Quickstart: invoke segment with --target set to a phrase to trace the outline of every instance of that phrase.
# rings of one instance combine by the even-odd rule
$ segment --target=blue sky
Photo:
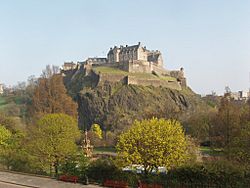
[[[177,69],[184,67],[188,83],[195,92],[202,94],[211,93],[212,89],[221,94],[227,84],[233,91],[246,90],[250,87],[249,75],[250,69],[250,1],[244,0],[151,0],[128,0],[124,1],[112,0],[39,0],[0,0],[0,82],[13,85],[20,81],[24,81],[31,75],[39,76],[42,70],[47,64],[62,65],[64,61],[82,61],[90,56],[105,56],[110,46],[124,44],[134,44],[140,41],[150,49],[159,49],[163,54],[165,67],[169,69]]]

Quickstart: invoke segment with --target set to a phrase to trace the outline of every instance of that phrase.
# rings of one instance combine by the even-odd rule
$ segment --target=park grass
[[[116,151],[115,147],[94,147],[94,153],[116,153]]]
[[[12,108],[17,107],[21,109],[23,115],[25,112],[25,108],[22,107],[25,105],[24,98],[20,96],[10,95],[12,96],[0,96],[0,111],[5,113],[7,111]]]
[[[4,98],[6,97],[0,96],[0,110],[4,109],[8,104],[7,100]]]
[[[223,155],[223,150],[218,148],[214,148],[202,146],[201,145],[200,150],[203,155],[215,156],[219,156]]]

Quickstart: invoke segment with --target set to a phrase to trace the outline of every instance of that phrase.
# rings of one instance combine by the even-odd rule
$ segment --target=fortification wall
[[[170,75],[170,71],[168,71],[164,69],[161,67],[157,66],[152,63],[151,62],[152,71],[153,71],[160,75]]]
[[[171,89],[180,90],[182,89],[180,84],[176,81],[156,80],[158,79],[143,79],[137,78],[133,76],[128,76],[124,79],[126,80],[126,84],[139,85],[145,86],[149,86],[151,85],[156,87],[160,87],[160,86],[169,88]]]
[[[125,71],[133,73],[138,73],[142,72],[147,73],[151,73],[152,71],[151,64],[149,62],[145,61],[134,60],[136,61],[124,62],[119,64],[119,68]]]
[[[92,67],[97,67],[101,66],[101,67],[105,66],[106,67],[119,68],[119,63],[108,63],[104,64],[92,64]]]
[[[105,83],[105,81],[107,81],[112,83],[123,82],[121,83],[126,84],[125,80],[125,76],[123,75],[117,75],[105,74],[101,73],[103,74],[99,74],[99,81],[98,85],[101,85]]]

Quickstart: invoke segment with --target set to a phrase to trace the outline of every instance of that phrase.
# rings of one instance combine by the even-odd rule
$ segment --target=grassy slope
[[[5,97],[1,96],[0,97],[0,110],[3,110],[8,104],[8,103]]]
[[[14,96],[15,95],[11,96],[0,96],[0,111],[4,112],[5,111],[8,109],[10,109],[14,107],[15,106],[20,108],[23,109],[24,102],[22,98],[23,97],[18,96]]]
[[[100,67],[96,67],[92,69],[97,73],[100,73],[98,72],[105,74],[121,75],[128,76],[126,75],[138,77],[142,79],[144,78],[145,79],[157,79],[169,81],[176,81],[176,78],[175,78],[168,76],[158,76],[148,73],[131,73],[124,71],[122,71],[122,70],[110,67],[98,66]]]

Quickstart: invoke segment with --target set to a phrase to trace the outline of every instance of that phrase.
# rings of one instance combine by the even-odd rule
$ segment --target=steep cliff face
[[[184,120],[190,116],[193,112],[209,107],[202,101],[201,97],[193,92],[188,87],[184,87],[180,90],[172,89],[160,86],[160,87],[136,85],[128,85],[118,79],[119,76],[123,76],[125,73],[119,70],[102,67],[98,67],[100,68],[85,75],[83,71],[65,73],[65,84],[69,93],[78,103],[79,125],[80,129],[89,129],[92,124],[96,123],[100,125],[104,131],[106,128],[107,130],[120,131],[126,128],[133,123],[134,120],[138,120],[155,117],[162,118],[174,118]],[[150,79],[155,78],[155,75],[147,74],[135,74],[134,77],[138,79]],[[103,79],[106,77],[102,77],[94,72],[102,73],[102,75],[106,75],[110,79]]]
[[[172,118],[186,118],[199,107],[205,105],[202,101],[200,97],[187,88],[181,91],[173,90],[166,88],[160,87],[146,86],[132,85],[112,84],[107,81],[104,85],[93,88],[84,88],[79,94],[77,98],[78,104],[79,118],[80,128],[89,128],[93,123],[97,123],[101,125],[103,129],[118,130],[122,130],[131,124],[135,119],[139,120],[145,118],[157,117]]]

